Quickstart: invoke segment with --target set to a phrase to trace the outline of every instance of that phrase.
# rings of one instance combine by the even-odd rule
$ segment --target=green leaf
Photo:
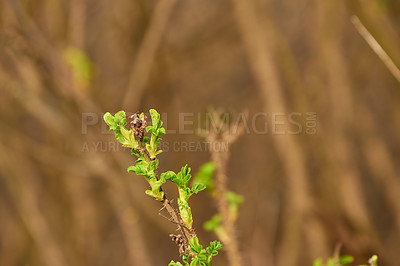
[[[127,130],[125,127],[127,123],[126,122],[126,115],[124,111],[119,111],[113,116],[108,112],[103,116],[104,120],[109,127],[109,131],[114,131],[116,139],[125,147],[129,147],[135,149],[139,147],[139,143],[135,140],[134,135],[132,130]]]
[[[108,112],[104,114],[103,118],[106,123],[109,127],[109,130],[112,131],[119,130],[119,127],[127,125],[126,124],[126,118],[125,113],[124,111],[120,111],[115,114],[115,117],[113,116]]]
[[[332,258],[330,259],[329,259],[326,265],[327,266],[336,266],[335,263],[334,259]]]
[[[190,266],[196,266],[200,265],[200,261],[196,258],[193,258],[190,264]]]
[[[123,144],[124,148],[125,147],[137,148],[139,146],[137,142],[134,137],[134,134],[132,130],[128,130],[124,127],[120,127],[119,131],[115,131],[116,133],[116,137],[119,142]]]
[[[121,111],[123,110],[119,111],[115,114],[115,122],[123,126],[126,126],[127,124],[126,119],[126,115],[125,111]]]
[[[161,127],[162,123],[161,119],[160,121],[160,116],[158,112],[154,109],[150,109],[149,111],[151,116],[152,122],[152,126],[156,128],[157,128]]]
[[[181,168],[181,170],[177,175],[177,179],[179,183],[176,184],[180,187],[186,187],[191,177],[190,173],[191,169],[191,168],[186,165],[185,166]]]
[[[108,112],[104,114],[103,118],[106,123],[109,127],[109,129],[110,131],[115,130],[115,120],[113,116]]]
[[[314,259],[313,266],[323,266],[322,261],[322,260],[323,259],[319,258],[315,260]]]
[[[166,133],[166,132],[165,128],[162,128],[162,126],[159,130],[159,135],[165,135]]]
[[[212,241],[214,242],[210,242],[210,246],[206,248],[207,253],[211,255],[212,256],[216,256],[218,254],[218,250],[222,249],[223,245],[218,241]]]
[[[182,257],[182,261],[186,264],[188,264],[189,260],[189,256],[190,258],[189,254],[185,253]]]
[[[161,174],[160,178],[164,178],[165,180],[169,180],[174,183],[176,182],[174,182],[176,179],[176,174],[172,171],[168,171],[166,172]]]
[[[157,155],[161,153],[163,151],[157,151],[157,149],[160,143],[161,139],[161,138],[158,137],[165,134],[165,129],[161,127],[163,123],[160,119],[160,115],[159,114],[156,110],[152,109],[151,108],[150,113],[152,121],[152,125],[147,127],[146,126],[146,131],[151,134],[150,140],[146,139],[145,143],[147,143],[145,147],[149,153],[151,159],[154,159]]]
[[[206,255],[206,250],[202,249],[197,256],[200,261],[200,262],[204,262],[207,261],[208,257],[207,253]]]
[[[223,245],[220,243],[221,242],[216,240],[212,242],[211,241],[210,245],[214,250],[218,250],[223,248]]]
[[[378,260],[378,256],[377,255],[373,255],[369,260],[369,263],[373,266],[377,266]]]
[[[158,190],[156,191],[150,190],[146,190],[145,193],[146,194],[150,196],[155,198],[155,199],[159,201],[163,201],[164,199],[164,192]]]
[[[199,241],[197,237],[192,237],[194,238],[191,238],[189,242],[190,242],[190,249],[194,254],[198,254],[200,253],[202,249],[202,245],[199,244]]]
[[[190,166],[189,168],[186,164],[185,166],[181,168],[181,171],[177,174],[171,175],[166,179],[174,183],[180,188],[185,188],[187,184],[191,177],[190,172]]]
[[[172,261],[167,265],[170,266],[183,266],[180,262],[176,262]]]
[[[149,163],[148,170],[149,171],[155,172],[157,170],[159,162],[160,161],[156,159],[154,160]]]
[[[187,201],[185,201],[180,198],[178,198],[178,205],[181,218],[187,228],[191,229],[192,227],[193,221],[192,216],[191,209],[188,204]]]
[[[161,186],[167,181],[164,179],[160,178],[160,180],[158,180],[155,178],[154,178],[150,180],[150,184],[152,188],[153,194],[156,196],[154,196],[157,200],[162,201],[164,200],[164,192],[161,191]]]
[[[142,154],[137,150],[133,148],[131,150],[131,154],[135,156],[140,158],[141,156],[142,158]]]
[[[136,169],[136,166],[130,166],[127,168],[127,172],[129,173],[133,173],[131,172],[135,173]]]
[[[244,201],[244,197],[240,195],[230,191],[228,191],[227,193],[226,191],[225,198],[227,199],[229,206],[229,220],[233,222],[237,220],[239,211],[239,204],[240,204]]]
[[[341,256],[339,259],[339,263],[343,265],[349,264],[350,263],[354,261],[354,258],[352,256],[348,255],[343,255],[345,256]]]
[[[221,216],[219,214],[215,214],[209,221],[205,222],[203,226],[205,231],[214,231],[215,229],[221,225]]]
[[[147,126],[146,128],[146,132],[153,134],[157,133],[156,132],[155,128],[152,126]]]
[[[147,176],[147,169],[142,165],[137,165],[135,166],[131,166],[127,168],[127,170],[130,174],[132,172],[136,174],[137,175]]]
[[[202,184],[195,184],[191,190],[191,194],[195,193],[196,194],[201,191],[205,189],[206,189],[206,185]]]
[[[71,68],[74,80],[76,83],[82,86],[88,86],[93,76],[93,65],[91,61],[85,52],[79,49],[73,48],[67,48],[64,53],[64,59]]]
[[[227,191],[229,192],[226,192],[225,197],[227,200],[229,204],[239,205],[240,204],[244,202],[244,197],[241,195],[235,193],[231,191]]]
[[[206,185],[206,186],[209,191],[213,191],[214,187],[214,183],[212,178],[216,168],[215,163],[211,162],[207,162],[201,166],[198,172],[195,176],[192,183],[193,185],[196,184],[202,184]]]

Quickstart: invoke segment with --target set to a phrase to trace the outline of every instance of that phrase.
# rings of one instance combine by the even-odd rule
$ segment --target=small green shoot
[[[186,165],[181,168],[180,172],[176,173],[172,171],[161,173],[158,177],[157,172],[159,165],[159,161],[156,157],[163,151],[158,149],[161,141],[160,136],[165,135],[166,132],[157,110],[151,109],[150,114],[152,122],[152,126],[147,126],[146,117],[143,113],[137,113],[130,117],[134,120],[130,121],[131,129],[127,130],[126,113],[122,111],[117,112],[114,116],[107,112],[104,116],[104,120],[109,127],[109,131],[114,131],[116,139],[125,147],[131,148],[131,154],[137,157],[135,164],[127,168],[128,173],[134,173],[139,176],[143,176],[149,184],[151,189],[145,191],[146,194],[163,203],[174,220],[178,225],[185,239],[180,245],[180,251],[182,256],[182,260],[185,266],[193,266],[197,265],[206,266],[211,266],[212,257],[218,255],[218,250],[222,248],[222,244],[217,241],[211,242],[209,247],[205,249],[200,244],[192,227],[193,223],[192,213],[188,201],[191,196],[198,193],[206,188],[206,184],[199,182],[194,182],[191,187],[188,186],[191,176],[190,172],[191,168]],[[178,202],[179,212],[179,219],[174,208],[170,206],[170,201],[167,200],[165,194],[162,189],[162,185],[168,181],[173,183],[177,186],[179,194]],[[211,179],[208,176],[213,173],[215,166],[210,164],[200,170],[201,180]],[[171,261],[169,266],[184,266],[179,262]],[[145,135],[146,131],[150,136]]]
[[[199,244],[199,241],[197,237],[193,237],[195,238],[190,239],[190,251],[195,255],[191,258],[187,255],[183,256],[183,261],[185,264],[184,266],[211,266],[212,260],[214,256],[218,255],[218,250],[222,249],[222,244],[218,241],[214,241],[209,243],[211,244],[206,248],[204,249],[202,245]],[[182,264],[178,262],[171,261],[169,265],[170,266],[183,266]]]

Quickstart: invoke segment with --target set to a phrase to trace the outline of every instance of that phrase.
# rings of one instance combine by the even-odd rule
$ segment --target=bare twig
[[[18,211],[27,229],[32,236],[33,240],[35,241],[44,262],[47,266],[63,266],[67,265],[63,250],[59,242],[54,237],[52,233],[48,222],[40,208],[39,199],[39,191],[37,182],[38,178],[31,163],[27,159],[25,156],[19,156],[18,159],[11,157],[11,153],[8,153],[6,146],[2,143],[0,143],[0,167],[8,170],[11,177],[7,179],[6,183],[11,191],[14,191],[13,195],[14,195]],[[22,168],[15,163],[22,164],[30,170],[29,172],[22,172]],[[16,146],[14,142],[14,150]]]
[[[283,135],[272,135],[274,144],[280,158],[284,166],[287,179],[286,185],[288,189],[287,194],[289,205],[286,211],[285,220],[287,221],[285,226],[281,251],[278,257],[278,265],[290,266],[299,264],[297,261],[300,255],[300,247],[302,243],[302,230],[304,230],[309,244],[320,254],[327,254],[326,243],[322,232],[323,228],[319,221],[310,213],[313,208],[313,200],[304,157],[302,153],[302,149],[300,145],[293,135],[287,134]],[[231,0],[234,7],[234,13],[239,31],[243,40],[249,63],[253,73],[254,77],[260,88],[261,96],[264,101],[264,109],[267,113],[286,112],[287,108],[285,102],[282,88],[278,72],[275,66],[273,56],[274,51],[271,48],[271,40],[275,39],[270,29],[262,27],[260,21],[262,21],[256,9],[254,1]],[[290,249],[293,253],[289,256],[285,253]]]
[[[143,242],[144,238],[142,234],[138,220],[138,216],[135,209],[130,206],[128,196],[124,191],[121,182],[113,182],[114,187],[109,190],[109,195],[117,216],[121,228],[128,252],[129,265],[144,265],[148,266],[151,265],[151,259],[145,246]]]
[[[400,202],[398,198],[400,194],[400,181],[396,172],[396,162],[394,162],[386,143],[382,138],[380,138],[374,127],[374,122],[370,109],[363,107],[359,107],[363,116],[360,122],[360,130],[363,134],[363,142],[362,149],[365,155],[366,160],[375,180],[376,184],[382,187],[386,193],[383,194],[392,209],[394,218],[398,230],[400,233]]]
[[[159,0],[156,5],[155,9],[148,27],[138,51],[136,58],[132,66],[130,77],[127,89],[123,98],[124,99],[123,106],[135,109],[137,109],[144,89],[149,78],[155,55],[163,33],[168,21],[171,12],[176,4],[177,0]]]
[[[357,229],[359,233],[369,236],[369,243],[378,243],[373,225],[369,215],[368,206],[364,196],[364,192],[362,188],[362,176],[355,162],[356,155],[351,142],[348,136],[348,132],[354,124],[354,107],[356,103],[352,95],[351,84],[346,65],[346,61],[338,37],[341,33],[341,28],[338,26],[341,18],[336,14],[331,14],[331,8],[332,6],[330,2],[320,2],[321,8],[326,16],[331,16],[331,20],[321,22],[322,26],[319,34],[321,39],[320,51],[326,70],[327,79],[329,86],[330,101],[333,107],[341,106],[332,113],[333,126],[329,130],[326,135],[331,145],[329,151],[337,167],[337,177],[339,181],[338,185],[342,207],[346,215]]]
[[[163,204],[163,208],[165,208],[171,217],[173,223],[175,223],[178,227],[184,237],[184,249],[190,253],[190,239],[197,236],[193,228],[190,229],[186,227],[175,208],[174,209],[171,203],[167,198],[165,194],[164,193],[164,198],[162,202]],[[143,143],[141,143],[141,147],[139,148],[140,152],[145,158],[149,164],[152,160],[149,155],[147,150],[143,147]],[[133,128],[133,129],[135,133],[135,128]],[[162,187],[160,189],[162,192]]]
[[[75,47],[79,49],[84,50],[85,44],[85,34],[86,6],[87,4],[85,0],[70,0],[70,6],[69,33],[70,43]]]
[[[214,195],[216,199],[218,211],[220,213],[222,220],[222,225],[226,232],[224,235],[224,239],[219,239],[227,246],[227,254],[231,266],[238,266],[242,265],[242,260],[237,239],[235,227],[234,223],[235,221],[229,218],[229,204],[225,196],[228,190],[227,185],[227,177],[226,170],[230,152],[226,151],[212,149],[211,152],[212,161],[216,164],[216,187]],[[221,119],[221,113],[217,111],[213,110],[210,112],[214,123],[219,127],[213,129],[206,137],[207,142],[212,143],[225,143],[229,145],[235,142],[239,136],[243,133],[243,126],[234,129],[233,127],[238,125],[227,126]],[[214,130],[221,130],[221,132],[217,132]]]
[[[359,33],[381,60],[396,79],[399,83],[400,81],[400,71],[393,61],[378,42],[367,29],[362,23],[358,17],[354,15],[354,16],[351,17],[351,21],[356,29]]]

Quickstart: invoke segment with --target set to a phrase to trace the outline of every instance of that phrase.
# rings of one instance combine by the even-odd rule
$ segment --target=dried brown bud
[[[147,117],[145,115],[143,121],[141,118],[140,120],[140,115],[138,112],[136,113],[129,117],[129,118],[133,120],[130,122],[132,130],[133,130],[135,137],[137,140],[141,140],[142,139],[144,135],[144,131],[146,127],[147,123],[146,122]]]
[[[179,252],[182,257],[187,251],[185,249],[185,241],[181,234],[177,234],[179,235],[170,234],[169,236],[171,237],[172,241],[176,243],[177,244],[179,248]]]

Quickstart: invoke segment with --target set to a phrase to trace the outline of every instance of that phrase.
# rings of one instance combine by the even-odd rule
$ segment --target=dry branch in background
[[[229,156],[229,151],[212,149],[211,152],[211,160],[216,164],[215,191],[214,196],[217,204],[217,208],[222,220],[222,225],[226,232],[224,235],[224,239],[220,239],[226,247],[228,259],[231,266],[237,266],[244,265],[241,254],[237,237],[237,233],[235,227],[235,220],[230,219],[229,206],[226,194],[228,191],[228,179],[226,171],[227,171]],[[211,146],[215,147],[214,143],[219,143],[218,147],[222,147],[224,145],[231,146],[244,131],[243,125],[231,124],[233,125],[227,125],[221,118],[222,112],[215,110],[211,110],[210,114],[213,122],[218,126],[208,133],[206,140]],[[216,130],[220,130],[222,132],[216,132]]]
[[[333,25],[330,23],[320,23],[321,27],[318,34],[322,44],[320,51],[325,67],[328,87],[329,99],[329,104],[336,109],[331,118],[334,123],[325,126],[329,129],[325,135],[330,138],[329,144],[331,144],[329,151],[335,164],[337,178],[339,181],[336,185],[340,196],[339,196],[344,213],[357,229],[359,235],[363,235],[363,239],[358,239],[359,243],[370,244],[374,243],[379,246],[368,209],[366,198],[363,193],[362,184],[362,178],[361,174],[357,168],[355,161],[356,157],[348,133],[354,127],[355,119],[355,102],[349,80],[346,62],[340,43],[337,37],[341,29],[340,18],[339,14],[332,14],[330,10],[332,3],[325,2],[320,4],[321,12],[330,18],[330,21],[337,21]]]
[[[17,204],[17,210],[28,231],[31,235],[37,246],[45,264],[49,266],[53,265],[58,266],[63,266],[68,265],[66,261],[65,256],[58,242],[54,239],[54,235],[50,228],[48,221],[44,217],[43,212],[40,207],[40,194],[43,193],[35,182],[38,177],[35,172],[36,171],[26,157],[19,156],[18,160],[6,152],[8,149],[4,143],[0,143],[0,148],[1,166],[4,170],[8,168],[10,174],[7,178],[7,185],[14,195],[14,200]],[[29,170],[29,176],[16,164],[22,164],[25,166],[25,170]],[[17,147],[18,143],[14,143],[13,148],[20,148],[22,147]]]
[[[169,18],[172,11],[175,5],[178,0],[159,0],[157,3],[152,16],[151,17],[149,24],[137,53],[136,57],[132,65],[129,82],[123,100],[123,106],[131,108],[134,110],[138,109],[140,100],[150,75],[152,65],[153,65],[155,56]]]
[[[355,255],[357,262],[365,262],[372,251],[378,251],[382,265],[393,266],[397,263],[400,244],[399,168],[396,164],[400,150],[399,125],[400,117],[399,70],[395,65],[400,55],[398,1],[298,1],[292,2],[272,0],[240,1],[233,0],[171,1],[124,0],[22,1],[0,1],[0,193],[0,265],[132,265],[166,265],[176,249],[167,236],[175,226],[155,215],[159,209],[157,202],[143,201],[146,185],[124,175],[121,171],[132,159],[112,144],[102,130],[100,123],[88,127],[87,135],[82,133],[82,112],[91,112],[101,116],[105,109],[115,110],[123,105],[121,99],[126,92],[125,104],[130,107],[159,108],[168,115],[170,129],[175,129],[174,115],[183,112],[199,112],[209,106],[230,106],[249,110],[250,118],[261,111],[268,112],[311,111],[317,113],[318,131],[317,135],[275,136],[250,132],[234,150],[246,156],[230,156],[229,178],[235,182],[244,176],[243,165],[252,172],[246,176],[246,207],[241,210],[238,232],[243,265],[310,265],[316,254],[330,253],[337,242],[343,243],[343,250]],[[76,48],[86,55],[96,71],[85,90],[73,80],[70,66],[65,62],[64,53],[68,47]],[[196,163],[208,157],[208,153],[180,151],[170,153],[162,168],[176,168],[176,161]],[[151,224],[155,229],[144,238],[141,232]],[[210,215],[204,207],[198,218],[204,221]],[[177,134],[168,136],[170,145],[182,137]],[[164,247],[154,256],[155,242]],[[228,265],[222,255],[215,265]],[[89,152],[82,152],[82,144],[89,144]],[[317,240],[309,245],[305,237]],[[351,24],[348,14],[356,14]],[[258,121],[257,127],[270,121]],[[193,136],[186,134],[185,139],[191,141]],[[318,224],[318,218],[323,224],[323,230]]]
[[[381,60],[396,79],[399,83],[400,81],[400,71],[393,61],[377,41],[362,23],[358,17],[356,16],[352,16],[351,19],[352,23],[359,33]]]
[[[61,112],[60,108],[55,108],[52,102],[45,100],[46,94],[37,92],[42,91],[44,86],[42,74],[39,70],[39,63],[29,56],[29,51],[20,52],[12,47],[7,47],[8,56],[17,73],[12,73],[12,69],[0,65],[1,69],[0,78],[5,83],[2,88],[21,105],[31,119],[40,122],[36,129],[42,127],[62,139],[75,141],[74,146],[78,147],[83,144],[81,132],[80,122],[70,116],[71,112]],[[101,110],[78,88],[74,87],[63,74],[66,69],[65,63],[62,59],[62,52],[51,45],[35,23],[21,5],[16,4],[6,11],[11,11],[11,15],[23,21],[25,34],[18,36],[21,42],[38,50],[37,56],[51,69],[55,71],[55,76],[60,75],[61,79],[57,81],[52,89],[54,94],[61,98],[71,94],[65,90],[76,92],[74,96],[75,104],[96,111]],[[46,215],[35,212],[37,208],[33,204],[41,199],[38,184],[38,176],[33,176],[33,171],[29,171],[28,176],[19,171],[14,178],[27,178],[29,182],[19,182],[22,191],[29,184],[28,191],[16,193],[24,195],[21,199],[22,216],[26,225],[30,229],[43,255],[42,259],[49,265],[67,265],[66,255],[61,252],[63,245],[48,232],[49,225],[46,216],[52,211],[46,210]],[[82,250],[87,249],[87,254],[68,257],[74,257],[75,263],[92,264],[98,254],[100,247],[91,244],[90,239],[96,239],[91,230],[95,228],[98,221],[94,215],[95,202],[85,199],[89,195],[80,193],[83,188],[88,186],[87,182],[94,183],[87,177],[83,177],[78,170],[78,176],[71,177],[67,174],[58,177],[64,176],[67,190],[71,189],[71,193],[76,195],[70,197],[76,219],[72,227],[77,241],[76,245]],[[132,218],[135,213],[131,206],[125,206],[129,201],[128,191],[115,180],[119,173],[111,172],[111,175],[103,179],[111,185],[117,185],[117,189],[110,189],[110,198],[123,231],[129,256],[129,265],[151,265],[151,259],[148,254],[136,219]],[[63,153],[62,147],[54,147],[51,153],[52,155],[43,162],[48,163],[59,160],[65,162],[64,166],[54,163],[61,173],[66,170],[69,160],[61,160]],[[80,25],[71,26],[73,45],[83,46],[83,40]],[[39,145],[31,150],[26,150],[28,156],[40,155],[43,148]],[[98,173],[99,166],[89,169],[92,174],[104,175],[108,170]],[[101,135],[90,135],[90,141],[100,141]],[[102,154],[92,154],[91,163],[95,161]],[[36,171],[43,171],[43,165],[35,165]],[[8,163],[8,167],[14,167],[18,169],[17,165]],[[85,16],[83,11],[73,15]],[[23,79],[16,78],[16,76],[28,77]],[[82,9],[81,2],[76,8]],[[32,197],[27,202],[24,197]],[[78,155],[84,158],[85,154],[82,153]],[[33,78],[39,82],[31,82]],[[80,199],[83,203],[75,202]],[[28,203],[32,207],[25,207]],[[80,263],[79,256],[83,257]],[[37,195],[38,200],[32,196]],[[19,198],[14,200],[19,203]],[[71,133],[71,129],[76,130]],[[91,225],[87,223],[97,223]],[[86,248],[87,243],[90,247]],[[104,167],[104,163],[100,164]]]
[[[321,223],[313,213],[314,205],[311,193],[307,170],[305,167],[305,159],[302,155],[301,147],[293,135],[286,134],[284,135],[273,135],[275,147],[282,162],[285,169],[288,204],[284,220],[285,226],[283,241],[280,253],[277,259],[277,265],[288,266],[297,265],[302,244],[302,231],[304,230],[308,244],[313,248],[309,250],[313,256],[324,256],[328,254],[326,245],[326,241]],[[270,41],[275,38],[268,29],[268,25],[264,25],[266,29],[259,23],[261,21],[254,3],[250,1],[232,0],[236,20],[245,48],[250,66],[253,72],[254,77],[258,84],[264,103],[264,109],[266,113],[283,112],[287,113],[281,85],[278,76],[273,60]],[[292,256],[287,256],[286,250],[293,250]]]

